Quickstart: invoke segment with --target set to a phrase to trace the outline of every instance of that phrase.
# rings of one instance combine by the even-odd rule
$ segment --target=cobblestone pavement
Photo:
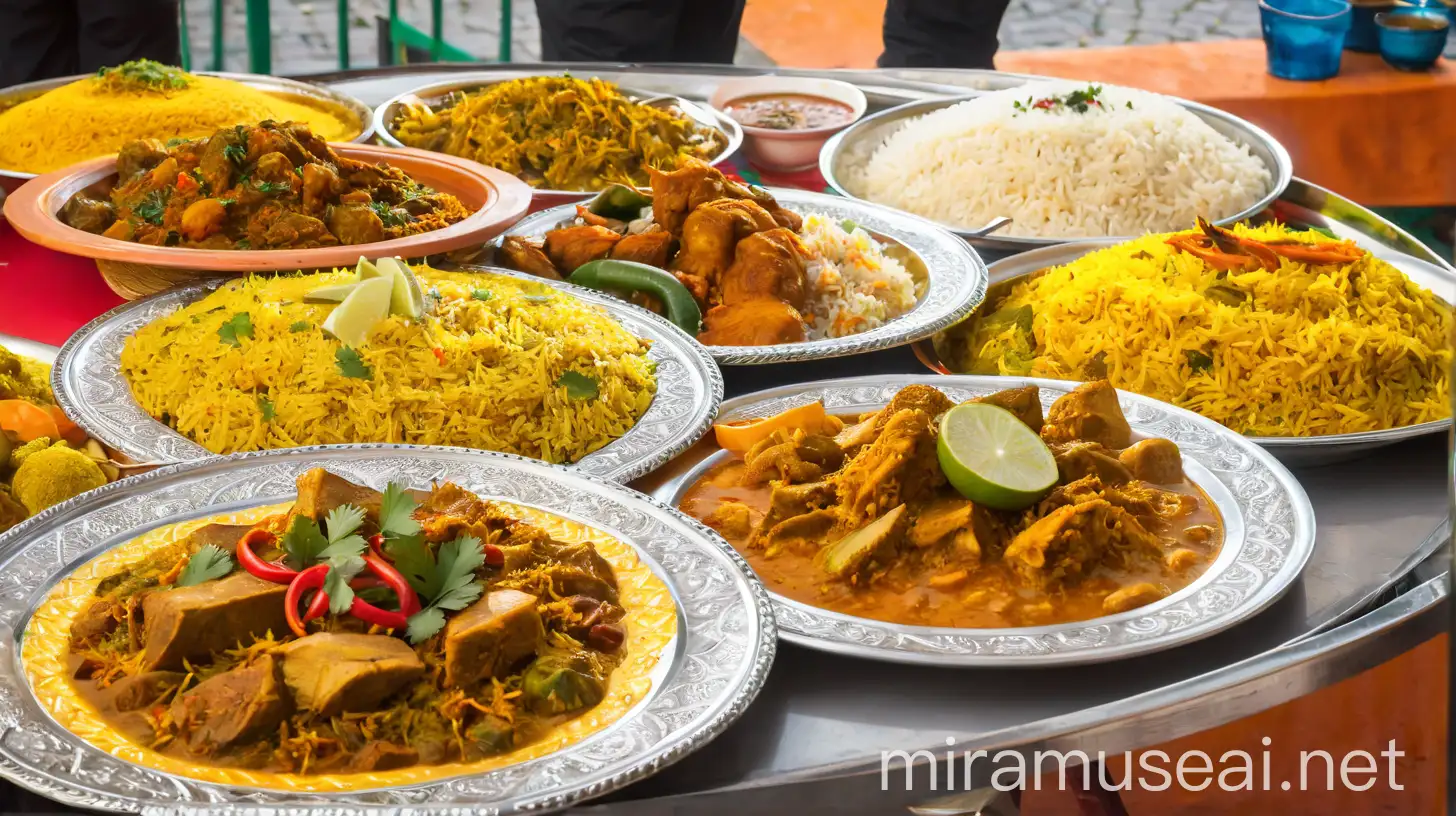
[[[1259,13],[1256,0],[1012,0],[1000,30],[1002,48],[1010,50],[1152,44],[1156,43],[1261,37]]]

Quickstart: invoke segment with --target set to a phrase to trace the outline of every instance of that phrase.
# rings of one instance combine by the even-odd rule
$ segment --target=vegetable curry
[[[1082,620],[1127,611],[1160,599],[1191,584],[1216,557],[1224,532],[1212,502],[1185,476],[1178,447],[1166,439],[1134,439],[1111,387],[1103,381],[1085,385],[1056,401],[1045,413],[1035,386],[1001,392],[973,400],[1003,407],[1040,434],[1056,459],[1058,483],[1034,505],[1019,511],[994,510],[966,499],[948,485],[937,459],[937,418],[954,406],[950,399],[932,386],[907,385],[882,410],[846,420],[798,408],[796,420],[764,426],[771,431],[741,454],[707,472],[684,497],[682,509],[718,530],[739,550],[771,589],[793,600],[844,614],[910,625],[964,628],[1023,627]]]
[[[117,730],[163,754],[201,765],[297,774],[379,771],[480,759],[526,747],[599,704],[625,653],[626,629],[613,569],[589,542],[566,543],[449,483],[423,494],[392,484],[381,494],[319,469],[298,478],[298,497],[290,509],[251,525],[207,524],[139,564],[102,579],[90,604],[72,623],[69,661],[75,687]]]

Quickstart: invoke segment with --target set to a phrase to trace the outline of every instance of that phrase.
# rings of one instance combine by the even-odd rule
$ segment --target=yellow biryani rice
[[[1104,375],[1117,387],[1157,398],[1202,414],[1240,432],[1256,436],[1305,437],[1402,427],[1449,417],[1450,306],[1371,254],[1348,265],[1310,265],[1283,259],[1279,270],[1219,272],[1198,258],[1167,245],[1165,234],[1148,236],[1093,253],[1014,286],[1008,295],[940,340],[941,351],[960,371],[1078,380]],[[1320,233],[1292,231],[1276,224],[1252,229],[1239,225],[1236,234],[1260,240],[1291,239],[1306,243],[1328,242]]]
[[[321,286],[347,282],[350,272],[239,279],[138,331],[124,346],[120,366],[139,404],[148,413],[214,453],[326,444],[381,442],[460,446],[514,453],[556,463],[572,462],[625,434],[646,411],[656,391],[655,364],[647,358],[649,343],[630,334],[602,310],[542,284],[486,273],[451,273],[417,266],[416,276],[438,305],[423,322],[390,317],[375,326],[364,346],[352,351],[319,328],[335,304],[304,304],[304,294]]]
[[[40,174],[100,156],[117,153],[125,144],[140,139],[200,138],[236,124],[254,125],[269,119],[306,123],[318,135],[330,141],[347,141],[361,133],[361,126],[346,109],[333,110],[300,98],[273,94],[232,81],[213,77],[179,74],[187,86],[162,90],[131,87],[89,76],[0,112],[0,168]]]

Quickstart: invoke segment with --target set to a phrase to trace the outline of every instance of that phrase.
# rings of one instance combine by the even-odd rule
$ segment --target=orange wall
[[[788,67],[845,68],[872,68],[882,49],[881,29],[886,0],[747,0],[741,31],[742,35],[780,65]]]

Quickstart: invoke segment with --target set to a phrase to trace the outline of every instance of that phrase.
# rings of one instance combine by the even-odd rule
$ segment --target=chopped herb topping
[[[491,291],[477,288],[471,291],[471,298],[478,301],[487,301],[493,298],[493,294]]]
[[[275,407],[272,401],[265,396],[259,395],[257,398],[257,403],[263,419],[265,423],[272,422],[276,415]]]
[[[336,364],[342,376],[359,379],[372,380],[372,369],[364,363],[358,352],[346,346],[335,352]]]
[[[289,328],[291,333],[298,333],[310,330],[313,325],[306,321],[298,321],[291,324]]]
[[[147,194],[134,208],[134,213],[140,218],[149,223],[156,225],[162,225],[165,210],[170,197],[170,189],[157,189]]]
[[[142,59],[127,62],[117,66],[98,69],[96,81],[111,92],[152,92],[165,94],[189,87],[189,75],[178,69],[152,60]]]
[[[251,249],[251,242],[245,238],[235,241],[235,247],[240,250],[244,250]]]
[[[1195,373],[1211,370],[1213,363],[1212,357],[1200,351],[1194,350],[1185,350],[1184,353],[1190,367]]]
[[[217,332],[221,342],[237,347],[241,345],[241,338],[253,338],[253,329],[249,313],[243,312],[234,315],[220,326]]]
[[[246,148],[239,144],[231,143],[225,146],[222,151],[225,158],[237,166],[242,166],[246,161],[246,157],[247,153]]]
[[[577,400],[586,400],[598,398],[600,386],[596,378],[573,371],[565,371],[556,382],[556,386],[565,388],[570,399]]]
[[[550,302],[550,297],[545,295],[523,295],[521,298],[527,302],[538,304],[542,304]]]
[[[253,184],[254,188],[265,195],[274,195],[287,193],[291,193],[293,188],[291,184],[284,182],[255,181]]]
[[[1037,99],[1029,98],[1024,102],[1018,100],[1013,102],[1013,109],[1020,113],[1024,113],[1036,110],[1053,111],[1068,110],[1078,113],[1087,113],[1091,108],[1104,109],[1104,103],[1098,98],[1104,89],[1097,85],[1090,85],[1083,89],[1078,89],[1061,96],[1056,95]],[[1131,108],[1130,101],[1127,107]]]
[[[440,545],[437,559],[427,577],[425,589],[421,594],[429,601],[422,610],[409,618],[407,635],[411,643],[420,643],[439,632],[445,625],[444,610],[457,611],[464,609],[480,597],[484,586],[476,577],[476,570],[485,564],[484,550],[479,539],[469,535],[463,535],[456,539]]]
[[[213,544],[206,544],[191,556],[176,580],[174,586],[179,587],[190,586],[225,577],[233,571],[234,563],[232,557],[225,551]]]
[[[414,221],[414,217],[407,211],[384,202],[373,202],[370,206],[386,227],[404,227]]]

